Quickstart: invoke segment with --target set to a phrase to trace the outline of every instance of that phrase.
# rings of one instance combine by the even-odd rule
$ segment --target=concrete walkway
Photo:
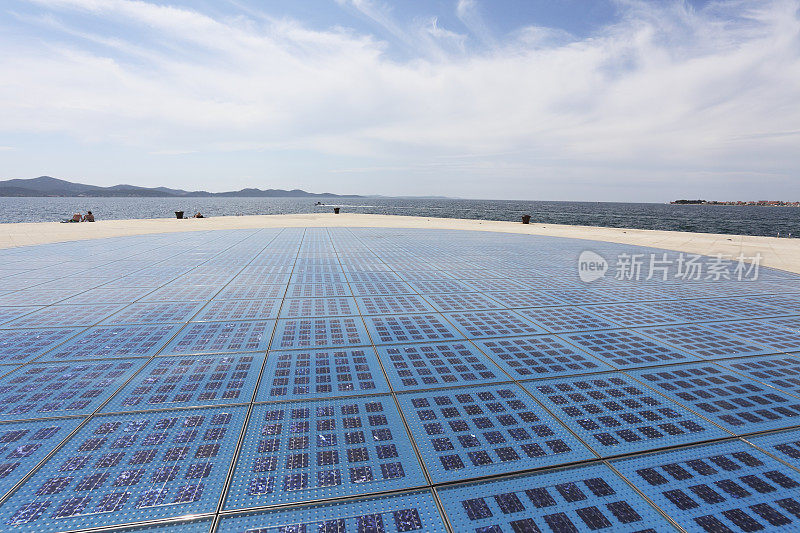
[[[800,273],[800,239],[696,233],[533,223],[529,225],[514,222],[396,216],[390,215],[346,214],[330,214],[269,215],[218,217],[202,219],[145,219],[100,221],[93,223],[64,224],[60,223],[34,223],[0,224],[0,248],[99,238],[171,232],[275,227],[368,227],[450,229],[528,234],[592,240],[655,247],[682,252],[710,255],[723,254],[734,258],[742,254],[747,258],[761,254],[761,265]]]

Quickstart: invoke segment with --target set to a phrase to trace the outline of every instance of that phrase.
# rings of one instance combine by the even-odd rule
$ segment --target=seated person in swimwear
[[[83,218],[82,220],[86,222],[94,222],[95,220],[94,216],[91,211],[87,211],[87,214],[83,216]]]

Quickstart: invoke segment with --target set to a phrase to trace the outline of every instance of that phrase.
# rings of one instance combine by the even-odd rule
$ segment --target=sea
[[[248,215],[265,215],[332,212],[333,207],[340,207],[342,212],[509,221],[519,221],[522,215],[531,215],[531,223],[580,225],[762,236],[800,237],[800,207],[681,205],[648,203],[478,200],[468,199],[368,198],[130,198],[20,198],[2,197],[0,201],[0,222],[8,223],[57,221],[71,217],[73,213],[92,210],[97,220],[144,218],[174,218],[174,212],[180,210],[190,215],[200,211],[205,217]],[[316,201],[325,204],[317,207]]]

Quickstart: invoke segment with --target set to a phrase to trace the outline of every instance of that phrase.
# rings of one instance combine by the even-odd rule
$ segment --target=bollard
[[[334,207],[334,214],[339,214],[340,210],[340,208],[338,207]]]
[[[179,219],[183,219],[184,217],[184,212],[182,211],[175,211],[176,218]]]
[[[525,214],[527,215],[522,215],[522,223],[525,224],[529,224],[531,217],[532,216]]]

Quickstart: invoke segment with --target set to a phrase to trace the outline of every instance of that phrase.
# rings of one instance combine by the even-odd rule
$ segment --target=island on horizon
[[[677,205],[722,205],[745,206],[767,206],[790,207],[800,207],[800,201],[761,200],[755,201],[711,201],[699,199],[695,200],[680,199],[678,200],[671,201],[670,204]]]

